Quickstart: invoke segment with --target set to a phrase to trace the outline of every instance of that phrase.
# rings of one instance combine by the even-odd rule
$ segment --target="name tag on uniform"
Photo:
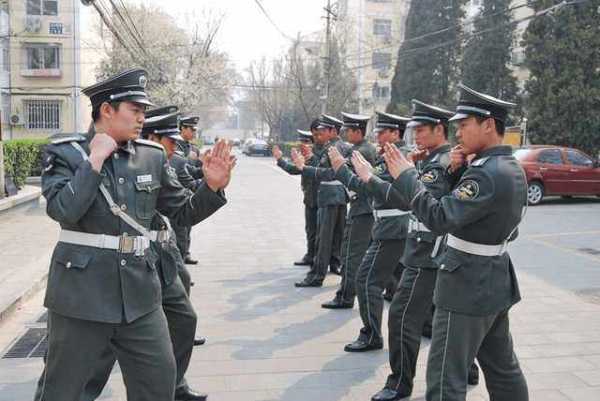
[[[151,182],[152,180],[152,175],[140,175],[142,176],[137,176],[137,183],[142,183]]]

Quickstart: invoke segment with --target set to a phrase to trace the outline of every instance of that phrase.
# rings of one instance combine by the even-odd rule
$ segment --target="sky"
[[[224,13],[226,17],[217,42],[219,48],[227,52],[238,70],[242,72],[252,60],[257,60],[263,57],[273,58],[289,48],[291,41],[283,36],[269,21],[261,11],[255,0],[133,0],[138,3],[142,1],[155,4],[174,16],[183,20],[186,13],[194,12],[200,16],[204,8]],[[324,26],[324,21],[321,17],[324,13],[323,9],[327,0],[304,0],[300,1],[284,0],[259,0],[272,19],[286,36],[295,38],[299,32],[305,34],[317,31]],[[84,22],[90,16],[86,13],[95,12],[92,8],[88,7],[83,12]]]

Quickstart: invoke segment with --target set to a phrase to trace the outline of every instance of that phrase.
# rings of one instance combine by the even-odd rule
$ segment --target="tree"
[[[398,52],[398,58],[392,83],[391,101],[388,107],[388,111],[403,114],[408,113],[410,102],[413,98],[441,105],[449,105],[455,102],[454,87],[458,70],[457,65],[460,58],[461,40],[461,32],[460,25],[464,12],[462,7],[466,0],[451,0],[447,1],[431,0],[411,1],[406,23],[405,39]]]
[[[484,0],[479,14],[475,17],[472,27],[472,35],[467,38],[464,49],[461,78],[466,85],[478,91],[509,101],[519,104],[517,80],[509,67],[514,41],[514,30],[515,26],[512,22],[512,15],[509,10],[512,0]]]
[[[600,54],[600,33],[599,14],[600,0],[591,0],[579,4],[562,6],[551,13],[534,19],[529,25],[525,33],[523,43],[525,47],[526,65],[530,70],[531,75],[526,84],[527,95],[526,106],[529,123],[529,137],[533,143],[547,143],[579,148],[596,156],[600,148]],[[530,3],[536,12],[555,5],[558,1],[543,0]]]
[[[115,38],[113,33],[107,30],[105,25],[99,25],[99,31],[103,48],[103,59],[97,71],[97,79],[103,79],[127,68],[136,67],[143,67],[149,72],[148,91],[151,98],[157,105],[177,104],[183,113],[192,113],[200,115],[200,128],[211,126],[214,120],[222,118],[230,101],[232,86],[237,80],[236,72],[230,67],[228,55],[215,48],[215,39],[219,32],[223,19],[223,15],[215,15],[206,10],[200,15],[188,14],[188,21],[184,24],[189,30],[182,29],[176,19],[158,7],[153,6],[128,4],[127,9],[135,23],[141,46],[129,36],[124,35],[128,32],[120,23],[115,26],[126,40],[124,44]],[[110,20],[114,23],[119,22],[118,18],[114,16]]]

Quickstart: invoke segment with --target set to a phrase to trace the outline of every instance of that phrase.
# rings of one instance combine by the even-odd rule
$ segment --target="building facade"
[[[86,120],[82,116],[83,103],[80,94],[81,85],[79,0],[9,0],[4,2],[0,20],[7,23],[2,30],[7,34],[2,36],[2,100],[1,104],[3,135],[5,139],[20,138],[45,137],[57,133],[84,132]]]
[[[338,5],[338,19],[336,23],[336,30],[344,39],[344,45],[346,52],[347,64],[354,73],[357,79],[359,106],[359,113],[370,114],[377,110],[385,110],[391,98],[391,83],[394,73],[398,51],[404,36],[406,19],[410,5],[410,0],[339,0]]]

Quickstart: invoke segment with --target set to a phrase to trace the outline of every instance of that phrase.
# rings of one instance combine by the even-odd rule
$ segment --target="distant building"
[[[1,119],[4,139],[19,138],[42,137],[57,133],[80,132],[86,130],[86,118],[82,116],[83,101],[80,95],[81,84],[80,57],[80,0],[9,0],[0,6],[0,31],[2,32],[1,53],[2,66],[0,74],[1,86]]]

